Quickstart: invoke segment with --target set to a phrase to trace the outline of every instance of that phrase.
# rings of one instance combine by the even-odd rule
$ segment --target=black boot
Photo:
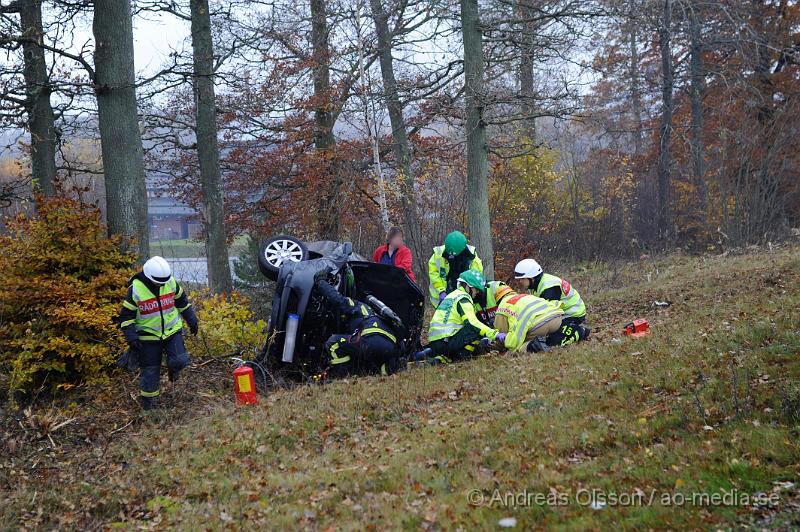
[[[588,340],[592,331],[591,327],[581,325],[580,330],[580,341],[583,341]]]
[[[543,342],[541,338],[537,338],[528,343],[526,350],[532,353],[545,352],[549,352],[549,347],[544,340]]]
[[[140,396],[140,403],[143,410],[148,411],[153,410],[156,406],[155,397],[150,397]]]
[[[426,361],[434,355],[432,348],[428,347],[421,350],[412,355],[411,360],[414,362]]]
[[[177,381],[179,377],[180,371],[180,369],[174,368],[168,368],[168,378],[169,382],[173,383]]]

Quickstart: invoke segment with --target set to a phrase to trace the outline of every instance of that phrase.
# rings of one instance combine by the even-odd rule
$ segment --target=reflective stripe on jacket
[[[501,301],[496,314],[505,316],[508,321],[508,330],[505,340],[505,345],[508,350],[518,350],[525,344],[528,331],[541,324],[564,314],[560,309],[558,302],[553,302],[528,294],[518,294]]]
[[[511,287],[501,281],[491,281],[487,283],[486,302],[485,308],[481,308],[479,304],[475,303],[475,309],[482,321],[488,325],[493,326],[494,317],[498,307],[498,302],[506,295],[513,291]]]
[[[586,307],[578,291],[572,287],[569,282],[556,276],[544,273],[536,289],[531,290],[531,294],[540,297],[545,290],[559,285],[561,293],[560,307],[566,317],[573,317],[578,318],[586,315]]]
[[[452,292],[443,300],[434,313],[429,329],[429,342],[446,339],[453,336],[468,323],[477,329],[482,336],[493,339],[497,336],[498,332],[479,321],[475,314],[473,301],[469,294],[459,287]]]
[[[450,267],[448,260],[444,256],[444,246],[438,246],[433,248],[433,253],[428,262],[430,284],[429,285],[429,296],[431,304],[435,307],[439,304],[439,294],[447,290],[447,277]],[[474,257],[469,269],[471,269],[483,272],[483,266],[481,261],[474,246],[468,244],[467,248]]]
[[[168,338],[181,330],[183,325],[180,312],[186,309],[178,309],[174,301],[182,296],[182,289],[172,277],[165,284],[160,286],[158,296],[152,293],[144,283],[138,279],[134,279],[131,284],[133,304],[137,306],[137,312],[135,320],[135,326],[141,340],[159,340]],[[126,327],[125,322],[121,326]]]

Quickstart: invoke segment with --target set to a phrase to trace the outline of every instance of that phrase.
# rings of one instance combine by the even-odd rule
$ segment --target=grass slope
[[[800,413],[800,251],[793,249],[734,257],[684,258],[641,262],[610,271],[584,270],[571,278],[588,300],[596,335],[585,344],[537,355],[494,355],[446,367],[415,368],[390,378],[364,378],[277,392],[251,408],[236,408],[227,395],[190,422],[173,421],[170,409],[143,418],[134,434],[93,452],[97,466],[67,487],[57,481],[61,473],[27,478],[7,490],[6,523],[196,529],[250,528],[375,529],[455,529],[496,528],[501,518],[514,517],[520,529],[701,528],[750,525],[789,528],[798,526],[797,491],[786,482],[795,482],[800,464],[796,422]],[[654,334],[640,340],[618,339],[619,327],[634,317],[649,317]],[[728,503],[760,493],[773,496],[774,507],[714,503],[705,497],[728,492]],[[670,300],[669,308],[653,307],[653,300]],[[596,289],[610,282],[621,288]],[[587,504],[597,489],[594,507]]]

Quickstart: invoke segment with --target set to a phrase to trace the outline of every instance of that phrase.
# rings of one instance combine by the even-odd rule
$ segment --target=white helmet
[[[169,280],[172,275],[171,267],[165,259],[159,256],[154,256],[145,262],[143,268],[143,272],[146,277],[153,282],[159,285],[163,285]]]
[[[536,260],[528,258],[529,259],[524,259],[516,264],[514,274],[516,279],[530,278],[534,278],[543,272],[542,268]]]

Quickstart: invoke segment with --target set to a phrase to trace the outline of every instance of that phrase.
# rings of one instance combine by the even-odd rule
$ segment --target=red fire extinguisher
[[[256,393],[253,368],[242,364],[233,371],[234,381],[234,386],[237,403],[244,405],[251,405],[257,403],[257,397]]]

